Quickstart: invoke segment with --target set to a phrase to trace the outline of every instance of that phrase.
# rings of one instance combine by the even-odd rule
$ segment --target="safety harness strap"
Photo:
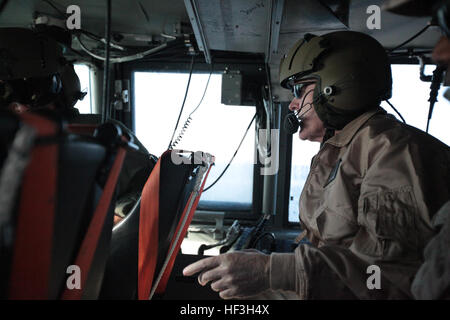
[[[158,239],[159,217],[159,199],[161,163],[166,154],[171,151],[166,151],[158,160],[147,181],[143,189],[141,197],[139,224],[138,275],[138,300],[147,300],[149,296],[156,267],[158,252]]]
[[[97,128],[98,128],[98,124],[84,124],[72,123],[67,125],[67,130],[72,133],[83,135],[87,135],[92,136]]]
[[[197,207],[207,179],[211,167],[210,165],[204,177],[204,179],[201,174],[199,178],[203,180],[200,188],[198,192],[192,192],[187,202],[185,207],[181,218],[178,224],[170,245],[171,250],[168,252],[167,263],[161,271],[161,276],[157,280],[156,287],[153,291],[158,294],[164,293],[172,270],[174,265],[175,260],[179,251],[182,242],[187,232],[189,226],[193,218],[194,213]]]
[[[23,180],[15,234],[14,250],[10,278],[9,299],[48,299],[54,221],[56,203],[57,185],[58,155],[59,147],[57,141],[35,145],[31,154],[31,160],[25,171]],[[34,128],[40,138],[56,136],[58,129],[57,124],[44,118],[25,112],[21,117],[23,121]]]
[[[125,147],[120,147],[117,152],[115,159],[100,199],[78,253],[75,263],[80,269],[81,273],[81,289],[65,289],[62,296],[62,300],[69,300],[80,299],[82,298],[85,286],[97,247],[100,236],[102,232],[106,217],[123,163],[126,153]]]

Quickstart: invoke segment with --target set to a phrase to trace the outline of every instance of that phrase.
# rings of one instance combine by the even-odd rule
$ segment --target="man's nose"
[[[292,111],[296,111],[300,109],[300,99],[296,98],[294,98],[291,102],[289,106],[289,110]]]

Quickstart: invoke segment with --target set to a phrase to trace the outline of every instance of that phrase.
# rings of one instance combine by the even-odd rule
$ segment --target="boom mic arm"
[[[298,119],[297,114],[299,114],[292,111],[290,111],[286,116],[284,120],[284,128],[288,134],[292,134],[296,133],[301,125],[301,121]]]

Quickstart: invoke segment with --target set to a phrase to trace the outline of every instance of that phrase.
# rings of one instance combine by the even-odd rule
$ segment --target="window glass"
[[[83,100],[77,102],[75,106],[79,111],[79,112],[84,114],[88,114],[92,113],[91,101],[90,90],[90,69],[87,65],[81,64],[75,64],[74,67],[75,71],[78,76],[80,81],[81,91],[87,93],[83,99]]]
[[[312,157],[319,151],[320,144],[316,142],[303,141],[299,139],[298,133],[293,135],[292,139],[292,151],[291,174],[289,201],[289,222],[299,222],[299,200],[301,192],[308,175]]]
[[[392,65],[393,87],[393,94],[390,101],[401,114],[408,124],[425,131],[429,107],[429,103],[430,83],[422,82],[419,78],[420,67],[417,65]],[[289,203],[289,222],[299,222],[299,198],[308,174],[312,157],[319,151],[319,144],[300,140],[297,134],[293,135],[292,152],[292,160],[291,179]],[[443,95],[447,87],[441,87],[430,123],[429,133],[442,141],[448,145],[450,144],[450,138],[447,120],[450,119],[450,103]],[[380,105],[390,113],[401,119],[385,101]],[[434,66],[430,66],[425,69],[427,75],[432,73]]]
[[[430,82],[423,82],[419,79],[420,65],[392,65],[393,85],[393,94],[390,101],[399,112],[401,113],[407,124],[418,128],[425,131],[429,109]],[[450,138],[448,124],[448,119],[450,119],[450,103],[443,95],[448,87],[441,87],[439,91],[437,102],[435,104],[432,117],[429,128],[429,133],[448,145],[450,144]],[[398,117],[395,111],[384,101],[381,106],[390,113]],[[430,76],[435,67],[433,66],[427,66],[425,73]]]
[[[180,143],[176,145],[175,149],[207,152],[215,156],[216,160],[215,164],[212,168],[205,186],[208,187],[221,173],[233,155],[241,140],[255,112],[255,107],[225,105],[221,104],[221,75],[212,74],[203,102],[193,115]],[[139,139],[151,153],[159,156],[168,148],[179,114],[185,93],[189,75],[185,73],[134,72],[135,110],[135,122],[136,134]],[[232,203],[251,204],[253,188],[253,172],[255,128],[253,124],[233,162],[225,174],[215,186],[202,194],[201,203],[206,203],[206,201]],[[183,112],[174,141],[177,138],[189,115],[198,105],[203,95],[208,80],[209,74],[193,74]]]

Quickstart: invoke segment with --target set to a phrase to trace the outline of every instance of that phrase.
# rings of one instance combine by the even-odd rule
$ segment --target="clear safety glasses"
[[[316,82],[312,81],[311,81],[309,82],[297,83],[292,86],[292,92],[295,98],[300,99],[303,95],[305,92],[306,87]]]

